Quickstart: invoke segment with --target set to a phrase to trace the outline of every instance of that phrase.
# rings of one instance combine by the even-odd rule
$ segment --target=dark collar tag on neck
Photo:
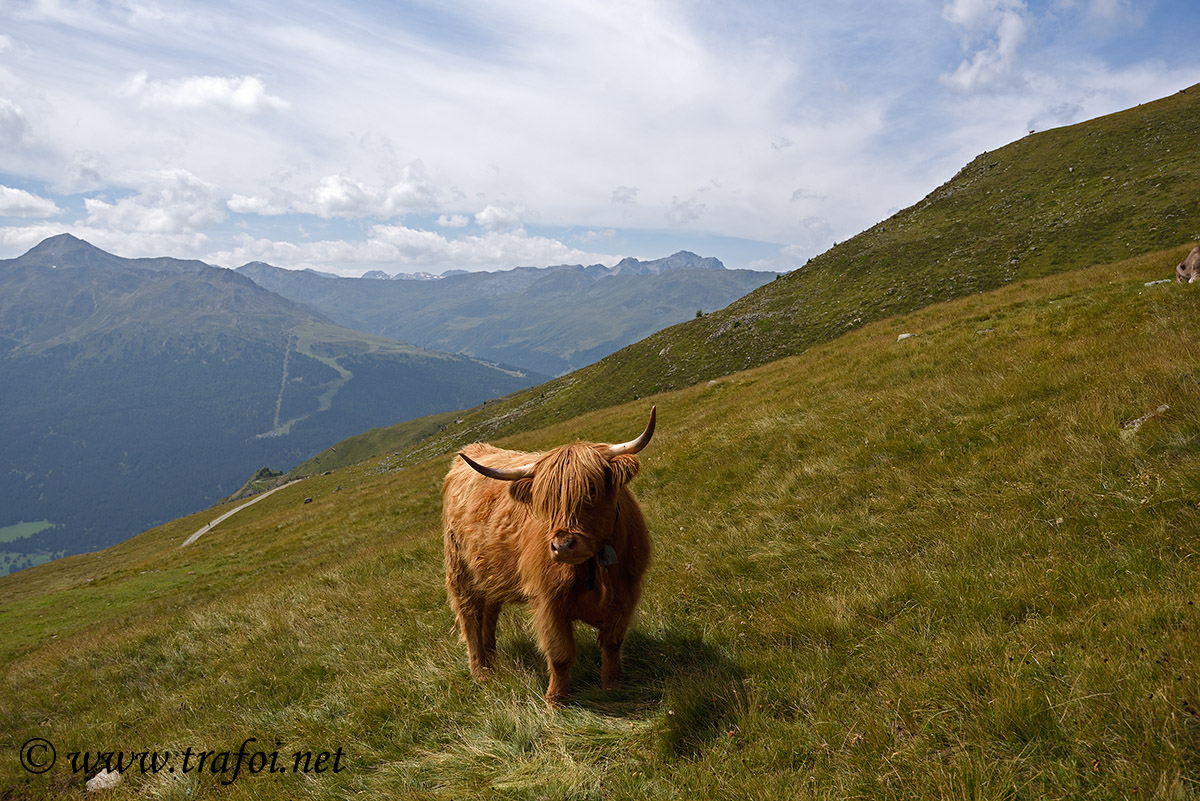
[[[608,567],[618,562],[617,553],[611,544],[606,544],[600,551],[597,557],[598,564],[602,567]]]

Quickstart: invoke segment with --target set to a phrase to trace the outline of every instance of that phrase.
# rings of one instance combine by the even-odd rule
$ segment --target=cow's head
[[[546,526],[547,545],[554,561],[567,564],[579,564],[595,556],[606,543],[616,523],[618,513],[617,502],[619,489],[635,477],[639,468],[639,461],[635,455],[647,445],[654,433],[656,408],[652,408],[646,428],[635,440],[615,445],[584,443],[565,445],[537,455],[530,463],[514,468],[492,468],[480,464],[463,454],[459,454],[477,472],[494,479],[511,482],[510,495],[519,502],[530,505],[534,513]]]

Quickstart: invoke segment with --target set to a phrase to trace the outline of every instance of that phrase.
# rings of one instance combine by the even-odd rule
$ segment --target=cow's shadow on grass
[[[745,672],[736,662],[696,635],[668,631],[648,633],[632,630],[623,645],[624,687],[610,691],[602,690],[600,676],[601,652],[593,636],[587,636],[583,627],[577,630],[578,654],[571,676],[571,694],[565,706],[608,717],[624,717],[633,720],[658,719],[658,745],[663,751],[678,756],[693,755],[730,729],[747,704]],[[530,635],[523,633],[502,643],[500,658],[514,670],[538,676],[543,689],[548,678],[544,658]]]

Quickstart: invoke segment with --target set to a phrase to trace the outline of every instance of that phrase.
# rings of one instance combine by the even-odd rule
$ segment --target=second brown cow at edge
[[[622,680],[621,647],[638,603],[651,549],[647,527],[638,502],[628,487],[641,465],[636,455],[652,439],[656,412],[652,408],[648,425],[638,439],[615,445],[580,442],[537,453],[510,451],[479,443],[465,447],[445,478],[442,491],[446,579],[449,599],[467,647],[471,673],[480,680],[491,670],[496,654],[496,624],[504,603],[529,602],[539,647],[547,659],[550,677],[546,701],[559,705],[569,694],[569,673],[577,655],[572,622],[580,619],[597,629],[602,659],[601,682],[605,689],[617,688]]]

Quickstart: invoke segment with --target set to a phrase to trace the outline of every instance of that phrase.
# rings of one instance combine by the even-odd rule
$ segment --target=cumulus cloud
[[[236,266],[250,261],[259,260],[291,268],[313,268],[349,275],[360,274],[367,269],[383,267],[417,268],[434,272],[456,269],[478,270],[510,268],[515,265],[544,266],[565,263],[616,263],[617,257],[606,254],[591,253],[572,248],[555,239],[527,235],[524,231],[488,232],[481,235],[450,239],[436,232],[415,229],[400,225],[382,224],[372,227],[366,241],[328,240],[298,243],[241,236],[234,248],[209,254],[207,260],[228,266]]]
[[[459,228],[466,227],[470,221],[466,215],[456,214],[448,215],[444,214],[437,218],[436,223],[439,227],[450,228]]]
[[[325,219],[338,218],[344,219],[370,217],[386,219],[414,212],[429,211],[437,206],[437,191],[419,163],[405,166],[394,180],[384,185],[370,185],[350,176],[342,174],[325,175],[307,190],[291,191],[273,187],[270,198],[254,195],[234,194],[226,203],[230,211],[243,214],[276,215],[292,212],[315,215]]]
[[[437,193],[421,162],[414,162],[403,167],[398,178],[385,191],[381,206],[384,216],[393,216],[411,212],[425,211],[437,207]]]
[[[482,227],[489,231],[510,231],[521,228],[521,216],[524,211],[523,209],[502,207],[490,204],[475,215],[475,222]]]
[[[174,169],[160,172],[148,177],[143,183],[138,193],[112,202],[99,198],[88,198],[84,200],[88,225],[120,231],[159,234],[199,233],[224,219],[225,211],[219,200],[217,188],[185,170]]]
[[[212,107],[224,108],[244,113],[255,113],[268,110],[281,111],[287,109],[290,105],[286,100],[268,93],[262,80],[254,76],[223,77],[217,76],[197,76],[173,80],[152,80],[144,70],[132,76],[124,86],[125,94],[138,98],[142,106],[193,109]]]
[[[967,92],[987,88],[1010,76],[1016,63],[1020,47],[1025,40],[1029,29],[1028,10],[1023,0],[951,0],[943,6],[943,17],[962,33],[964,49],[974,52],[953,71],[939,76],[942,84],[956,91]]]
[[[279,207],[266,198],[234,194],[226,203],[226,207],[231,211],[239,214],[278,215],[286,213],[286,208]]]
[[[63,212],[53,201],[33,194],[21,189],[0,185],[0,216],[12,216],[26,218],[45,218],[57,216]]]
[[[375,208],[378,201],[374,194],[358,181],[343,175],[330,175],[322,178],[312,192],[308,210],[323,218],[338,217],[351,217],[367,215]]]

